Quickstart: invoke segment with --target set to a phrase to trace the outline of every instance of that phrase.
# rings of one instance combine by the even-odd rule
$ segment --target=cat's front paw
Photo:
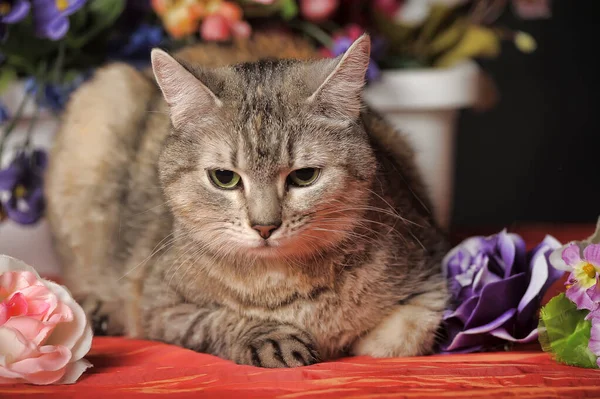
[[[249,338],[246,344],[240,353],[238,359],[233,359],[238,363],[267,368],[289,368],[309,365],[317,363],[320,359],[312,339],[308,334],[290,325],[283,325],[274,327],[266,327],[263,331],[256,334]]]

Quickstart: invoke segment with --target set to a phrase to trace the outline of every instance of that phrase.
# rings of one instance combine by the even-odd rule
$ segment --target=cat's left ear
[[[362,103],[362,93],[365,83],[365,77],[370,61],[370,52],[371,44],[370,37],[366,33],[356,40],[344,54],[334,61],[333,69],[327,76],[315,92],[309,97],[308,101],[314,104],[328,116],[334,118],[355,120],[359,116]]]
[[[163,50],[155,49],[151,53],[152,68],[157,82],[170,109],[170,114],[173,125],[177,128],[182,127],[188,120],[196,120],[209,117],[221,103],[214,93],[194,75],[175,59]]]

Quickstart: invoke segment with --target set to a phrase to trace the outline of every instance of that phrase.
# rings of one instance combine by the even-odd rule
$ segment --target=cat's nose
[[[273,231],[280,227],[280,224],[260,225],[256,224],[258,225],[253,225],[252,228],[258,232],[263,239],[268,239],[271,235]]]

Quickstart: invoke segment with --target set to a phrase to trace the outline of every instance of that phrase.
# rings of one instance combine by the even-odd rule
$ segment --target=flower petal
[[[491,283],[484,287],[481,293],[479,301],[471,316],[465,325],[465,329],[471,329],[482,325],[486,325],[492,323],[508,309],[517,308],[518,304],[526,289],[528,279],[524,272],[497,282]]]
[[[8,327],[20,332],[26,340],[36,345],[41,345],[46,338],[52,331],[54,328],[53,324],[44,323],[31,317],[23,316],[19,317],[11,317],[3,326]]]
[[[6,15],[0,18],[0,23],[13,24],[18,22],[25,18],[29,12],[30,8],[29,2],[24,0],[16,0],[12,5],[11,11]]]
[[[584,248],[584,259],[588,262],[592,263],[596,267],[600,268],[600,244],[591,244]]]
[[[565,271],[572,271],[573,268],[566,263],[562,258],[562,254],[564,251],[572,242],[555,249],[551,252],[549,259],[551,264],[555,269]]]
[[[17,330],[4,326],[0,326],[0,352],[3,356],[18,360],[26,357],[34,350],[21,333]]]
[[[587,316],[591,319],[592,323],[591,331],[589,340],[588,347],[595,355],[600,357],[600,311],[594,311]]]
[[[514,337],[504,328],[499,328],[489,332],[489,334],[506,341],[518,343],[522,344],[525,343],[529,343],[535,341],[538,337],[538,328],[533,328],[531,332],[524,338],[519,339]]]
[[[68,364],[71,358],[71,353],[66,347],[58,345],[60,346],[43,346],[39,348],[39,355],[35,357],[28,357],[12,364],[10,368],[13,371],[25,375],[34,374],[42,372],[62,370],[56,381],[64,374],[63,368]]]
[[[83,373],[89,368],[94,366],[88,361],[84,359],[79,360],[68,364],[66,368],[65,373],[61,379],[56,383],[61,384],[72,384],[76,382]]]
[[[456,335],[449,346],[444,350],[449,351],[453,351],[464,347],[473,346],[473,336],[475,336],[487,333],[500,327],[509,320],[516,314],[517,310],[516,307],[508,310],[498,317],[489,323],[470,329],[464,331]]]
[[[576,265],[582,261],[580,252],[580,248],[576,243],[571,243],[566,247],[562,253],[562,258],[566,264],[572,267]]]
[[[455,318],[459,319],[462,323],[466,323],[476,306],[480,296],[474,296],[461,303],[455,311],[450,311],[444,315],[443,319],[447,320],[451,318]]]
[[[566,290],[565,294],[567,298],[577,305],[577,310],[586,309],[592,311],[596,309],[599,306],[591,300],[587,293],[587,290],[576,283]]]
[[[68,348],[73,352],[73,359],[78,360],[88,353],[91,346],[91,331],[85,314],[82,308],[73,298],[70,293],[66,288],[51,281],[43,281],[53,293],[54,292],[62,303],[70,308],[73,314],[73,320],[70,322],[59,323],[51,334],[46,343],[49,345],[63,345]]]
[[[526,306],[540,294],[542,288],[546,283],[549,276],[549,266],[544,253],[538,251],[531,260],[531,276],[529,280],[529,284],[525,293],[521,299],[518,306],[518,312],[522,311]]]

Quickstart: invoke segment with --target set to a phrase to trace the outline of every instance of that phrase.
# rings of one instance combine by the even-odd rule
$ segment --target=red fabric
[[[0,399],[18,397],[52,399],[81,398],[114,398],[167,397],[172,399],[187,398],[276,398],[283,399],[306,398],[436,398],[440,397],[503,398],[509,397],[530,398],[600,397],[600,371],[564,366],[556,363],[535,344],[510,352],[386,359],[352,358],[295,369],[269,370],[237,365],[215,357],[160,343],[120,338],[95,338],[88,358],[94,365],[75,385],[39,387],[19,384],[0,386]],[[561,241],[586,238],[593,232],[593,226],[578,226],[552,230],[554,236]],[[510,229],[522,234],[530,246],[540,241],[549,227]],[[560,281],[546,296],[546,300],[563,288]],[[485,233],[496,232],[492,229]]]

